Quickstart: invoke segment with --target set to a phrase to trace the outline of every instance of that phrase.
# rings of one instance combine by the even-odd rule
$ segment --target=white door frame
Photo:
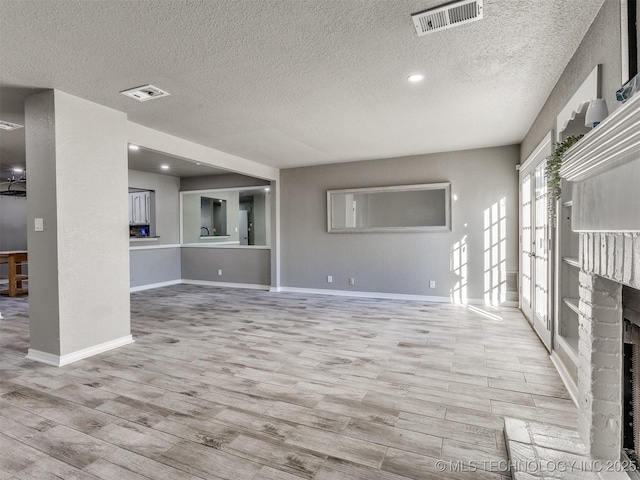
[[[535,212],[536,208],[535,199],[535,176],[536,170],[552,152],[553,146],[553,131],[550,131],[531,154],[520,168],[519,183],[520,196],[519,201],[519,249],[520,289],[519,296],[521,309],[549,351],[552,349],[553,331],[553,265],[554,244],[550,240],[553,236],[549,226],[546,234],[545,245],[535,245]],[[536,249],[544,248],[547,253],[547,273],[546,278],[542,279],[543,285],[546,281],[546,318],[541,318],[536,315],[536,284],[542,280],[535,275],[536,265],[535,257]],[[523,240],[522,235],[524,223],[522,207],[523,203],[522,185],[528,176],[530,180],[530,218],[532,247],[530,252],[523,252]],[[529,260],[531,277],[529,297],[531,304],[526,306],[523,301],[523,262]],[[531,255],[524,255],[531,252]]]

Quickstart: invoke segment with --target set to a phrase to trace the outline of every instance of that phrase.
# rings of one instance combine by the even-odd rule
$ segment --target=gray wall
[[[282,253],[281,273],[283,286],[423,295],[449,297],[461,278],[452,265],[455,247],[464,242],[466,259],[466,296],[471,299],[483,299],[485,291],[485,216],[503,200],[506,215],[504,227],[505,264],[507,271],[517,271],[518,267],[518,184],[517,180],[518,146],[493,148],[290,169],[281,171]],[[452,199],[452,231],[440,233],[391,233],[327,234],[326,190],[337,189],[430,183],[451,181]],[[436,281],[436,289],[428,289],[430,279]],[[348,286],[348,277],[355,277],[355,285]],[[333,275],[333,283],[327,283],[327,275]]]
[[[181,262],[180,247],[172,248],[142,249],[137,250],[135,249],[130,251],[130,286],[135,287],[179,280],[181,277]]]
[[[0,250],[4,251],[11,250],[27,250],[27,203],[25,198],[0,196]]]
[[[181,179],[180,186],[180,191],[201,190],[212,189],[231,188],[249,186],[267,186],[271,183],[267,180],[236,174],[223,174],[221,175],[215,175],[200,177],[186,177]]]
[[[168,248],[162,246],[179,244],[179,191],[180,179],[176,177],[133,170],[128,170],[128,187],[133,188],[138,188],[155,191],[155,233],[160,237],[154,241],[130,241],[130,266],[129,271],[130,287],[135,287],[178,280],[181,278],[180,255],[180,247]]]
[[[182,278],[186,280],[196,280],[265,285],[270,285],[270,258],[271,253],[269,249],[208,247],[183,247],[181,250]],[[218,268],[223,270],[223,276],[216,275]]]
[[[556,128],[556,117],[597,64],[602,64],[602,96],[606,101],[610,114],[619,106],[615,99],[615,92],[622,85],[621,70],[620,27],[620,0],[606,0],[604,4],[574,55],[561,76],[521,144],[520,158],[523,163],[549,131]]]
[[[183,247],[181,251],[182,279],[221,282],[266,285],[271,285],[271,253],[269,249],[209,247]],[[185,191],[231,188],[250,186],[269,186],[271,182],[237,174],[227,174],[204,177],[181,178],[180,190]],[[224,241],[238,240],[238,232],[235,232],[235,226],[238,225],[239,199],[238,192],[235,192],[235,205],[231,201],[227,201],[227,222],[231,227],[227,233],[232,237]],[[223,270],[223,276],[216,275],[218,268]],[[204,241],[194,240],[203,243],[212,243],[216,240]],[[183,195],[183,199],[188,199],[191,195]],[[216,197],[225,198],[216,193]],[[183,216],[183,223],[187,217]],[[200,195],[192,195],[198,198]]]
[[[267,195],[256,193],[254,196],[254,223],[253,227],[254,235],[254,245],[268,245],[270,238],[270,209],[267,200]]]
[[[27,204],[27,222],[32,223],[35,216],[45,220],[44,231],[37,234],[28,230],[28,245],[31,277],[29,281],[30,348],[60,356],[60,323],[57,274],[57,228],[56,175],[55,156],[56,143],[55,135],[54,95],[52,91],[29,97],[25,101],[25,132],[26,166],[29,172]]]
[[[27,203],[25,198],[0,196],[0,251],[21,250],[27,250]],[[6,264],[0,264],[0,275],[7,276],[7,271]]]
[[[157,241],[151,242],[131,242],[131,246],[152,245],[158,245],[179,244],[179,196],[180,178],[171,176],[138,171],[134,170],[128,170],[128,184],[130,188],[137,188],[155,191],[155,211],[156,235],[160,237]]]

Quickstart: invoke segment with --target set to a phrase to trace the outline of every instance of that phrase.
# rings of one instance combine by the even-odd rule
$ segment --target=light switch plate
[[[44,231],[43,220],[43,218],[35,218],[34,221],[34,229],[36,232],[40,232]]]

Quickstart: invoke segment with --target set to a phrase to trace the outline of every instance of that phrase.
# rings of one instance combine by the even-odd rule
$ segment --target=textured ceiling
[[[484,20],[422,37],[416,36],[410,14],[443,4],[444,0],[132,0],[128,1],[0,0],[0,119],[20,122],[20,101],[26,93],[50,87],[126,112],[131,121],[277,168],[387,157],[520,143],[604,0],[484,0]],[[120,95],[118,91],[149,83],[169,91],[172,96],[141,104]],[[20,161],[20,134],[0,134],[2,164]],[[424,72],[426,79],[422,84],[409,84],[405,78],[413,72]]]

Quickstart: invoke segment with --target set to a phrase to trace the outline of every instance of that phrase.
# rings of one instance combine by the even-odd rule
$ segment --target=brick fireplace
[[[623,327],[622,286],[626,285],[640,288],[638,263],[640,259],[640,236],[636,234],[600,234],[586,233],[580,235],[581,249],[580,295],[579,366],[578,376],[579,404],[578,426],[583,441],[590,446],[591,454],[598,458],[614,460],[619,458],[622,447],[622,372]]]
[[[566,156],[560,175],[573,183],[573,208],[572,229],[579,233],[579,313],[578,374],[578,427],[580,435],[593,457],[605,460],[619,460],[622,451],[623,421],[622,401],[623,375],[623,285],[640,290],[640,95],[636,95],[585,136]]]

